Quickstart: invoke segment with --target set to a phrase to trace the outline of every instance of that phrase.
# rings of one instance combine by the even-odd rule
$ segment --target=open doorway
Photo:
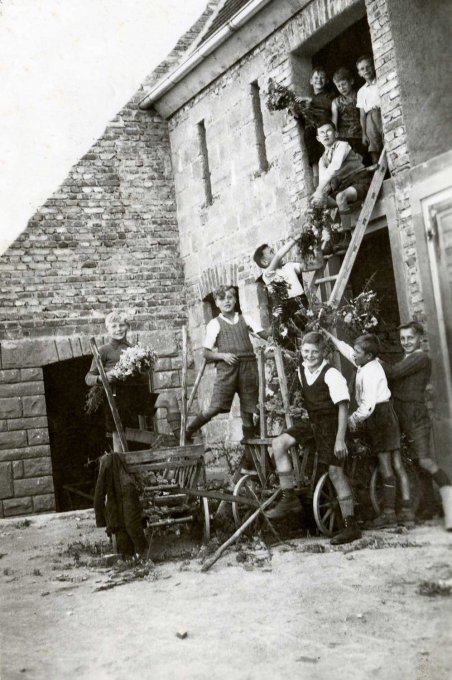
[[[380,322],[375,332],[379,337],[382,347],[382,358],[393,363],[400,354],[397,328],[401,323],[400,319],[393,265],[388,230],[387,228],[381,228],[365,236],[360,247],[349,281],[349,289],[347,294],[353,297],[357,296],[363,289],[371,278],[370,288],[377,294],[380,308]]]
[[[96,459],[104,453],[106,445],[104,421],[102,411],[89,416],[83,411],[88,388],[85,383],[85,376],[91,366],[91,357],[82,357],[48,365],[43,370],[49,429],[49,433],[56,504],[56,510],[60,512],[91,507],[97,473]]]
[[[331,88],[337,94],[332,82],[332,78],[335,71],[341,67],[347,68],[353,75],[355,79],[355,88],[357,89],[364,84],[364,80],[357,75],[356,64],[357,59],[364,54],[372,55],[372,46],[370,33],[367,18],[363,17],[338,35],[319,50],[312,55],[312,67],[323,66],[326,70],[329,77]]]

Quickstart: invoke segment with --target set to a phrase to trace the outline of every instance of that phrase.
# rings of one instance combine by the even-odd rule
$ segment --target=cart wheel
[[[374,470],[370,482],[370,495],[372,506],[376,514],[380,514],[382,507],[383,488],[382,479],[379,467],[377,466]],[[419,478],[413,465],[404,460],[404,466],[408,476],[410,487],[411,504],[413,512],[416,513],[420,502],[420,494],[421,496]],[[396,512],[400,509],[401,497],[399,492],[396,497]]]
[[[202,499],[202,504],[204,517],[203,540],[204,543],[208,543],[210,539],[211,534],[210,529],[210,514],[209,507],[208,498],[204,497]]]
[[[316,524],[322,534],[330,537],[339,531],[341,527],[342,517],[336,492],[327,472],[325,472],[318,481],[315,488],[313,499],[313,511]]]
[[[258,476],[250,474],[247,474],[239,479],[234,488],[233,493],[234,496],[239,496],[243,498],[248,498],[253,501],[257,500],[260,501],[262,494],[262,488]],[[232,505],[232,511],[234,520],[237,527],[240,527],[249,516],[255,511],[256,507],[248,507],[242,504],[233,502]]]

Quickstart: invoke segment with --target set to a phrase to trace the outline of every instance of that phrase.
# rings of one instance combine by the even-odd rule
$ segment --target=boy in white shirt
[[[414,514],[411,507],[409,480],[401,459],[400,448],[400,433],[398,421],[393,406],[386,376],[381,363],[377,358],[380,351],[380,345],[377,336],[373,334],[360,335],[355,341],[353,347],[324,331],[335,345],[341,354],[357,368],[355,387],[356,409],[348,418],[349,429],[354,432],[361,423],[370,442],[372,449],[378,456],[380,470],[383,480],[383,511],[371,524],[371,528],[382,528],[395,526],[398,522],[407,526],[414,526]],[[395,512],[396,490],[396,475],[400,483],[402,499],[402,508],[397,518]]]
[[[377,85],[374,65],[371,57],[364,55],[357,60],[356,64],[358,73],[366,82],[358,91],[356,105],[360,112],[360,119],[362,131],[362,142],[367,147],[373,163],[377,163],[384,145],[383,136],[380,98]]]
[[[186,436],[189,441],[196,431],[218,414],[229,412],[236,392],[239,396],[244,439],[252,438],[254,434],[253,414],[258,402],[258,374],[256,357],[249,335],[250,326],[253,332],[266,339],[269,335],[260,326],[248,322],[242,315],[235,311],[237,299],[234,286],[220,286],[214,293],[215,302],[221,313],[208,323],[204,342],[204,357],[208,360],[216,362],[216,376],[210,406],[192,420],[186,431]]]
[[[272,284],[279,279],[284,281],[287,285],[287,299],[275,300],[275,307],[281,307],[281,312],[278,316],[278,323],[283,324],[291,320],[299,330],[303,331],[306,325],[306,318],[305,311],[308,307],[308,301],[304,289],[302,276],[303,266],[300,262],[289,261],[282,265],[283,257],[296,245],[296,240],[292,237],[276,251],[266,243],[258,247],[253,256],[255,263],[263,270],[262,278],[272,297]]]
[[[309,422],[312,429],[299,426],[291,427],[273,441],[272,449],[282,491],[282,497],[276,506],[266,513],[269,518],[278,519],[292,513],[301,511],[301,504],[295,492],[295,479],[289,449],[296,444],[305,445],[310,434],[314,439],[320,463],[327,465],[330,478],[335,488],[344,522],[344,529],[331,539],[332,544],[348,543],[361,537],[361,532],[354,519],[354,505],[351,487],[343,469],[343,463],[348,453],[345,439],[347,424],[349,393],[346,380],[337,369],[329,365],[325,359],[325,341],[321,333],[309,332],[303,337],[298,375],[301,384],[303,401],[309,416]]]

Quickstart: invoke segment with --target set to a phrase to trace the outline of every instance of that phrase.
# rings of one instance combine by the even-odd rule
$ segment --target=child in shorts
[[[430,378],[431,370],[431,361],[426,352],[422,350],[421,345],[424,332],[421,324],[415,321],[411,321],[399,327],[400,341],[404,354],[403,359],[392,365],[383,362],[383,367],[389,381],[394,401],[394,406],[400,425],[401,430],[407,437],[417,458],[418,465],[428,473],[439,488],[444,511],[446,530],[452,531],[452,486],[448,475],[438,465],[433,456],[430,443],[431,433],[431,422],[425,401],[425,390]]]
[[[219,413],[229,413],[235,394],[239,395],[244,440],[251,438],[255,435],[253,417],[258,401],[258,374],[256,358],[249,334],[250,329],[261,337],[267,339],[268,335],[260,325],[249,322],[236,311],[237,296],[234,286],[220,286],[214,293],[215,302],[221,313],[208,323],[204,342],[204,358],[216,362],[216,377],[209,407],[193,419],[186,431],[186,436],[189,441],[197,431]]]
[[[303,401],[308,414],[320,462],[328,466],[329,476],[336,490],[345,528],[330,540],[332,544],[348,543],[361,537],[361,533],[354,516],[354,505],[351,487],[343,469],[343,463],[348,453],[345,438],[347,426],[348,407],[350,398],[346,380],[338,370],[330,365],[325,359],[326,349],[322,333],[310,332],[303,337],[301,351],[302,360],[298,369],[298,376],[301,384]],[[266,513],[269,518],[276,519],[301,511],[301,503],[295,492],[295,479],[289,449],[296,444],[304,445],[311,429],[300,426],[294,426],[273,440],[272,449],[282,491],[282,497],[276,506]]]
[[[361,126],[359,110],[357,108],[357,94],[353,86],[354,82],[352,75],[346,68],[340,68],[333,74],[333,82],[340,95],[332,101],[332,121],[336,127],[339,140],[348,142],[354,151],[362,156],[366,153],[367,149],[362,142],[363,135]]]
[[[362,131],[362,142],[367,147],[373,163],[377,163],[384,145],[382,125],[380,96],[378,90],[374,65],[372,59],[367,55],[363,55],[357,60],[356,64],[358,73],[366,82],[358,91],[357,96],[357,107],[360,112],[360,119]]]
[[[324,148],[324,153],[319,162],[319,185],[310,199],[314,206],[322,207],[338,207],[341,220],[342,230],[350,229],[350,206],[357,201],[363,201],[367,194],[371,180],[370,176],[362,161],[362,157],[354,151],[348,142],[339,140],[335,126],[331,121],[320,125],[317,129],[317,138]]]
[[[361,424],[374,452],[378,456],[380,472],[383,479],[383,512],[369,524],[371,528],[384,528],[394,526],[398,523],[408,526],[414,526],[414,515],[411,505],[409,480],[400,455],[400,431],[385,373],[378,357],[380,346],[378,338],[375,334],[363,334],[356,339],[353,347],[338,339],[330,333],[323,331],[335,345],[341,354],[357,368],[355,387],[355,394],[357,409],[347,418],[350,431],[356,430]],[[395,512],[396,492],[396,476],[400,481],[402,499],[402,507],[398,517]]]

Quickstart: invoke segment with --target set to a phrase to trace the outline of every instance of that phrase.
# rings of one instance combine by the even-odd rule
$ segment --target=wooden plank
[[[257,347],[257,359],[259,383],[259,424],[260,438],[262,439],[266,437],[266,429],[265,406],[264,408],[265,400],[265,361],[263,349],[262,347]]]
[[[94,359],[104,388],[115,425],[120,443],[123,452],[127,452],[128,448],[123,427],[116,404],[112,390],[107,378],[98,350],[96,342],[94,337],[91,337],[89,342],[92,350]]]
[[[191,458],[202,458],[204,453],[204,449],[202,445],[196,445],[181,447],[170,447],[163,449],[149,449],[137,451],[130,451],[125,454],[124,461],[127,465],[133,465],[150,462],[155,462],[159,461],[166,462],[170,459]]]
[[[181,402],[180,406],[181,414],[180,442],[180,446],[185,446],[185,434],[187,422],[187,364],[188,360],[187,337],[187,325],[182,325],[182,358],[181,381]]]
[[[203,359],[202,363],[199,370],[194,384],[189,398],[187,404],[186,412],[186,416],[188,416],[199,386],[201,380],[205,370],[207,364],[207,360]]]
[[[283,360],[282,352],[280,346],[275,346],[274,351],[275,360],[280,387],[283,406],[285,413],[286,426],[289,428],[293,426],[293,419],[289,412],[290,406],[289,397],[289,393]]]
[[[351,241],[343,260],[339,274],[328,301],[328,304],[335,308],[339,306],[343,296],[351,274],[352,269],[357,257],[359,249],[365,234],[367,226],[371,216],[381,188],[387,168],[387,161],[384,149],[380,157],[377,169],[372,179],[369,189],[356,225],[352,235]]]
[[[127,441],[136,442],[146,444],[154,444],[156,440],[162,436],[157,433],[143,429],[125,427],[125,436]]]

